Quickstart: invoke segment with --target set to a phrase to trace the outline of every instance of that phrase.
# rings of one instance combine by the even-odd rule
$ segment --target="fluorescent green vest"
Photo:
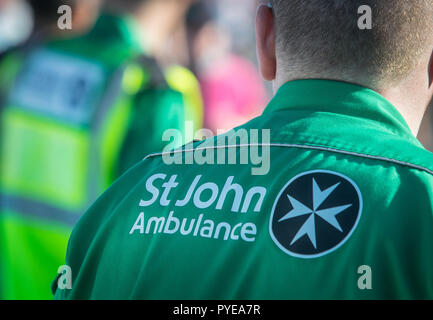
[[[167,68],[165,75],[169,86],[183,95],[185,104],[185,121],[191,121],[193,124],[194,133],[195,132],[203,128],[204,108],[200,85],[198,80],[192,72],[184,67],[176,65]]]
[[[137,114],[141,109],[134,105],[145,105],[155,97],[170,93],[164,99],[168,109],[172,111],[180,106],[178,94],[164,88],[149,88],[154,74],[135,59],[142,54],[123,20],[113,17],[103,16],[89,34],[80,38],[55,42],[33,50],[14,60],[22,59],[1,112],[0,215],[0,299],[40,299],[51,298],[50,285],[58,267],[64,264],[67,241],[73,226],[91,202],[112,183],[119,173],[117,168],[126,166],[118,163],[135,118],[153,118],[153,102],[147,109],[146,114]],[[137,161],[158,146],[147,141],[145,136],[139,147],[134,146],[138,155]],[[170,114],[165,113],[165,121],[170,124]],[[172,112],[171,117],[176,118],[178,113]]]

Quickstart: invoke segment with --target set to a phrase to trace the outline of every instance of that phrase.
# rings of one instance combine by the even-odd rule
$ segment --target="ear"
[[[273,11],[271,7],[262,3],[257,10],[256,23],[257,51],[261,74],[265,80],[271,81],[275,80],[276,76],[276,69],[277,61],[276,57],[275,36],[275,31]]]

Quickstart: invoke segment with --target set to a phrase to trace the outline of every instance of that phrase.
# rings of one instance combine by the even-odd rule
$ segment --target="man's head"
[[[271,0],[269,5],[259,6],[257,17],[257,29],[258,53],[262,74],[266,80],[275,80],[276,89],[289,80],[313,78],[339,80],[360,84],[373,89],[383,94],[401,110],[411,103],[413,112],[405,116],[415,118],[414,108],[419,108],[417,112],[422,114],[433,93],[433,61],[432,57],[433,43],[433,0],[427,0],[287,0]],[[372,29],[360,29],[358,22],[362,16],[359,12],[359,8],[365,5],[371,7]]]
[[[314,77],[340,79],[364,83],[375,88],[383,88],[397,84],[415,70],[427,52],[433,48],[433,0],[326,0],[271,0],[273,17],[271,22],[265,7],[259,9],[258,21],[259,41],[259,53],[263,53],[260,47],[263,38],[275,36],[276,63],[280,71],[292,78],[309,76]],[[372,30],[358,28],[358,21],[361,17],[357,10],[364,5],[368,5],[372,11]],[[264,70],[264,77],[272,79],[272,71]],[[267,39],[268,47],[272,47],[271,39]]]

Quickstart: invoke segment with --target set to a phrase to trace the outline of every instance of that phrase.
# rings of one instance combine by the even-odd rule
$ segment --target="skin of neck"
[[[424,94],[420,94],[421,88],[423,88],[423,83],[420,83],[419,79],[414,78],[412,82],[404,81],[404,85],[399,86],[377,91],[385,97],[390,102],[391,102],[400,113],[406,121],[414,136],[417,136],[425,113],[430,99],[426,98],[429,95]]]
[[[349,82],[369,88],[381,94],[391,103],[396,107],[406,121],[413,135],[417,136],[422,120],[433,94],[433,40],[431,46],[427,47],[424,54],[420,57],[418,65],[412,73],[398,83],[390,85],[378,85],[367,79],[363,79],[359,77],[346,77],[343,75],[333,76],[326,74],[309,73],[304,71],[302,74],[295,74],[285,69],[284,53],[278,51],[276,44],[276,39],[273,13],[272,9],[263,4],[257,9],[256,27],[257,51],[261,74],[265,80],[272,81],[275,93],[283,84],[289,81],[301,79],[325,79]]]
[[[377,91],[381,94],[396,107],[408,124],[415,138],[418,134],[425,114],[429,104],[432,99],[433,89],[433,59],[432,52],[433,48],[430,48],[423,56],[417,68],[405,79],[402,82],[395,86],[383,89],[378,88]]]
[[[335,77],[324,74],[307,73],[294,75],[283,71],[285,69],[277,63],[275,80],[273,82],[274,94],[283,85],[287,82],[300,79],[324,79],[342,81],[357,84],[375,91],[382,95],[398,110],[405,120],[414,136],[417,136],[428,105],[432,98],[432,80],[425,68],[431,55],[425,55],[421,64],[406,78],[397,84],[390,86],[375,86],[365,79],[355,78]]]

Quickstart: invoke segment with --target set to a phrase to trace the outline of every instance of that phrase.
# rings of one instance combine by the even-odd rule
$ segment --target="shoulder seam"
[[[433,170],[422,166],[407,162],[385,157],[371,155],[349,151],[326,147],[316,146],[297,144],[289,144],[271,143],[269,144],[244,144],[234,145],[218,146],[200,147],[189,149],[175,150],[168,152],[156,153],[146,156],[143,160],[156,157],[167,155],[177,154],[187,152],[191,152],[207,150],[214,149],[233,148],[252,147],[271,147],[292,148],[305,149],[321,151],[325,151],[335,153],[348,155],[362,158],[374,160],[383,161],[396,164],[418,170],[423,171],[433,176]]]

